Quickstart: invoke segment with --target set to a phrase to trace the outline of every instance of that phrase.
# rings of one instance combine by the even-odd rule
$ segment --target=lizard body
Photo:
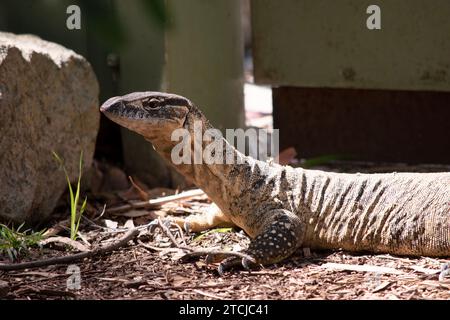
[[[175,220],[181,226],[188,223],[192,231],[201,231],[217,226],[228,226],[235,225],[243,229],[252,239],[246,253],[255,259],[257,264],[272,264],[285,259],[300,247],[324,249],[342,249],[355,252],[362,251],[418,256],[450,256],[450,173],[343,174],[297,168],[259,161],[244,155],[223,140],[223,157],[230,153],[242,162],[238,164],[182,164],[174,165],[177,170],[190,179],[208,195],[220,210]],[[183,128],[188,130],[192,138],[191,150],[196,137],[193,132],[193,123],[200,120],[202,132],[212,127],[202,113],[191,101],[178,95],[156,92],[138,92],[120,97],[111,98],[102,105],[101,111],[112,120],[123,126],[140,134],[153,144],[154,148],[171,163],[171,151],[179,141],[171,141],[172,130]],[[242,263],[247,266],[248,262],[235,257],[224,259],[221,265],[223,269]],[[204,141],[199,141],[203,147],[208,144]]]

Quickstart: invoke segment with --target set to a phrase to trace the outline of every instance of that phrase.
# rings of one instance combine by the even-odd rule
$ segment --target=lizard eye
[[[161,102],[162,101],[156,98],[152,98],[152,99],[145,101],[143,104],[144,109],[154,109],[159,107]]]

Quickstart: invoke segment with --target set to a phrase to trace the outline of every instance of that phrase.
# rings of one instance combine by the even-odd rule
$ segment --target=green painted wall
[[[166,49],[165,90],[186,96],[199,106],[214,126],[220,129],[244,127],[243,82],[243,45],[241,23],[241,4],[239,0],[167,0],[168,7],[172,15],[173,26],[166,34]]]
[[[284,85],[309,87],[364,88],[450,91],[450,0],[339,0],[252,0],[252,20],[255,75],[256,82],[275,86]],[[381,30],[367,30],[366,21],[369,16],[365,11],[370,4],[377,4],[381,9]]]

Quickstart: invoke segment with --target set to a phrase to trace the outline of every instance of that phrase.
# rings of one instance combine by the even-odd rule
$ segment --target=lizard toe
[[[230,257],[225,259],[219,264],[218,271],[219,275],[223,275],[225,271],[229,270],[234,267],[237,266],[241,266],[242,264],[242,259],[238,257]]]
[[[154,220],[148,224],[148,225],[147,229],[150,234],[153,234],[156,229],[158,226],[158,220],[156,219]]]
[[[256,264],[250,260],[246,258],[242,258],[241,262],[242,266],[244,269],[249,271],[256,266]]]
[[[228,257],[221,262],[218,268],[218,270],[219,274],[223,274],[224,272],[233,268],[234,267],[243,267],[244,269],[249,271],[253,269],[258,266],[258,264],[251,260],[247,258],[233,257]]]
[[[439,281],[443,282],[446,277],[450,276],[450,263],[446,263],[442,265],[441,270],[439,276]]]

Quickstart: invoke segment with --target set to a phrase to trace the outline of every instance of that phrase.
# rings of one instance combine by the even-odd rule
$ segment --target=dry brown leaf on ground
[[[290,147],[286,149],[285,149],[279,153],[279,154],[274,161],[282,165],[288,165],[293,162],[296,156],[297,156],[297,152],[295,148],[294,147]]]
[[[40,244],[44,246],[50,243],[59,243],[70,246],[73,248],[79,250],[77,251],[85,252],[90,250],[90,248],[86,245],[81,244],[81,243],[66,237],[62,237],[56,236],[58,237],[51,237],[40,241]]]

